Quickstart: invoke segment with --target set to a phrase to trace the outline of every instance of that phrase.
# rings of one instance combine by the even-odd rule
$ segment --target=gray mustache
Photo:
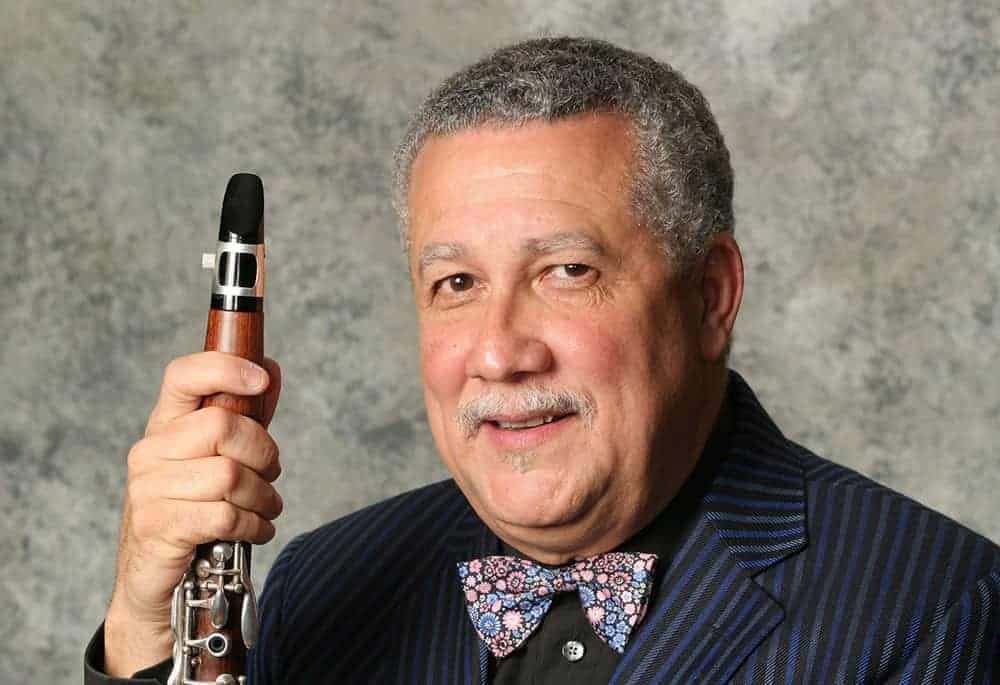
[[[555,390],[539,387],[529,386],[515,392],[494,390],[488,391],[476,398],[458,406],[455,420],[466,438],[474,437],[484,421],[498,415],[529,413],[556,413],[560,414],[577,413],[589,427],[594,410],[593,402],[589,396],[581,392],[565,389]]]

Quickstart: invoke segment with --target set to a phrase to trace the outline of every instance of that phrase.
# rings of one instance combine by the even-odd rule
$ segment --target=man
[[[508,47],[450,78],[424,102],[397,153],[396,189],[419,320],[421,371],[430,430],[453,479],[392,498],[293,539],[276,560],[263,593],[261,638],[249,657],[250,683],[666,683],[987,682],[999,672],[1000,553],[993,544],[919,505],[786,440],[741,377],[727,370],[726,356],[743,289],[742,261],[732,234],[732,175],[723,139],[700,93],[666,65],[598,41],[546,38]],[[131,451],[118,575],[107,619],[88,650],[88,682],[110,682],[98,671],[152,683],[169,668],[168,598],[196,543],[217,538],[270,539],[281,502],[270,484],[278,474],[277,449],[261,425],[215,410],[197,410],[199,397],[216,392],[265,392],[267,375],[225,355],[197,354],[171,362],[145,436]],[[268,421],[281,383],[276,365],[269,362]]]

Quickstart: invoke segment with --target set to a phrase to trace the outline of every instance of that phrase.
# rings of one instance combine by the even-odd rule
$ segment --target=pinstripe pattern
[[[784,438],[739,375],[731,373],[734,428],[729,451],[674,559],[660,565],[648,614],[630,642],[611,681],[616,684],[679,683],[903,683],[983,684],[1000,677],[1000,554],[993,544],[934,512],[851,471],[816,456]],[[379,503],[294,539],[273,566],[261,600],[263,621],[260,645],[250,652],[248,671],[252,685],[311,683],[487,683],[491,661],[469,623],[455,573],[455,561],[499,552],[498,540],[478,519],[452,481],[444,481]]]

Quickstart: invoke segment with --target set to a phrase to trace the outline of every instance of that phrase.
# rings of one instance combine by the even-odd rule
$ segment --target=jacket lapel
[[[478,517],[470,507],[444,543],[448,559],[449,578],[452,582],[451,592],[460,599],[455,605],[456,616],[451,618],[459,624],[459,638],[456,643],[457,653],[449,664],[443,664],[435,672],[450,675],[439,682],[443,685],[452,685],[457,682],[467,685],[487,685],[489,677],[490,655],[484,644],[479,638],[468,616],[465,601],[461,594],[455,567],[457,562],[501,553],[498,538]],[[456,663],[460,665],[462,674],[456,674],[454,667],[449,671],[448,666]]]
[[[784,618],[784,609],[754,581],[755,575],[806,547],[804,476],[792,444],[783,437],[740,375],[730,372],[730,396],[735,420],[728,453],[702,502],[695,525],[668,566],[660,570],[652,605],[637,634],[633,637],[611,682],[616,684],[677,683],[726,683],[753,651]]]

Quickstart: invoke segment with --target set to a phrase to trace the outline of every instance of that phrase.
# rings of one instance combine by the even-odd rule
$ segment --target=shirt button
[[[585,647],[580,641],[570,640],[565,643],[562,648],[562,654],[565,659],[570,662],[577,662],[583,658],[585,651]]]

